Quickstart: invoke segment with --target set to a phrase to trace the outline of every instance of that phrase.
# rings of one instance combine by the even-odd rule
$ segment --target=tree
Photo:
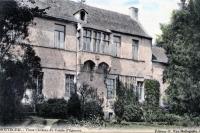
[[[20,116],[21,110],[20,108],[23,95],[26,89],[35,89],[36,87],[35,80],[37,76],[36,75],[41,72],[40,59],[35,53],[33,49],[25,40],[28,35],[28,27],[32,22],[35,16],[41,15],[44,13],[44,9],[40,10],[38,7],[32,8],[27,7],[22,5],[22,1],[8,0],[4,0],[0,2],[0,76],[0,123],[6,124],[13,121],[16,118]]]
[[[167,55],[169,59],[169,64],[166,69],[164,73],[164,79],[170,84],[167,90],[168,100],[169,109],[174,113],[181,114],[185,113],[195,115],[199,115],[200,109],[200,75],[199,77],[200,71],[200,39],[200,4],[199,0],[190,0],[188,4],[185,7],[173,12],[170,24],[166,25],[161,25],[162,35],[159,36],[157,40],[158,46],[163,47],[166,51]]]

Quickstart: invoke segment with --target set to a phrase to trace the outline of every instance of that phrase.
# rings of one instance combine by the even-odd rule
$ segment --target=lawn
[[[45,119],[40,117],[33,116],[29,117],[28,117],[23,121],[16,126],[25,129],[30,128],[30,129],[34,128],[41,129],[48,129],[46,130],[53,129],[61,129],[60,133],[65,132],[74,132],[93,133],[144,133],[169,133],[170,130],[170,133],[174,132],[174,129],[178,130],[182,129],[186,129],[182,126],[175,126],[165,125],[162,123],[153,123],[153,124],[141,122],[131,122],[133,123],[127,122],[122,122],[121,124],[105,122],[101,125],[99,125],[89,122],[82,121],[80,122],[76,120],[71,121],[67,120],[59,119]],[[44,132],[44,131],[41,133],[48,133],[48,131]],[[66,131],[62,131],[63,128]]]

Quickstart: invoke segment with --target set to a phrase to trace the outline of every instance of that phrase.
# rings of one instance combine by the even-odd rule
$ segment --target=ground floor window
[[[142,100],[143,99],[143,95],[144,91],[143,82],[142,81],[138,81],[137,84],[136,91],[138,99],[138,100]]]
[[[75,88],[74,75],[66,74],[65,85],[65,95],[66,97],[70,97],[71,95],[75,93]]]
[[[43,84],[43,72],[41,72],[37,75],[36,82],[36,90],[38,95],[41,95],[42,94]]]
[[[114,98],[115,90],[115,80],[113,79],[107,79],[106,81],[107,95],[107,99],[111,99]]]

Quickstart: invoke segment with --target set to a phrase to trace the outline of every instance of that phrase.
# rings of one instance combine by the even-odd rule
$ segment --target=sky
[[[143,26],[143,27],[148,34],[152,37],[153,37],[153,42],[155,43],[156,36],[161,34],[162,33],[160,29],[160,24],[166,24],[170,22],[170,20],[171,14],[174,9],[178,9],[178,4],[180,0],[86,0],[86,4],[97,7],[105,9],[114,11],[125,14],[129,15],[129,7],[131,7],[133,6],[138,8],[139,10],[139,21]],[[79,0],[72,0],[77,2],[81,0]]]

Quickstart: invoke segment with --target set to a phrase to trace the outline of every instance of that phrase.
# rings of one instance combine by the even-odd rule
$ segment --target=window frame
[[[139,60],[139,40],[135,39],[132,39],[132,59],[135,60]],[[136,47],[137,48],[137,52],[136,49]],[[137,53],[134,52],[136,51]],[[135,43],[136,42],[138,43]]]
[[[44,72],[39,72],[38,76],[37,74],[36,83],[36,93],[37,95],[41,95],[42,94],[43,86],[44,88],[43,84]],[[40,80],[41,80],[41,81],[40,82]],[[40,85],[39,86],[39,84],[40,84]]]
[[[144,96],[144,82],[142,81],[137,81],[136,94],[137,96],[139,101],[142,101]],[[140,84],[140,85],[139,86],[139,84]]]
[[[65,49],[65,42],[66,30],[66,26],[62,24],[58,24],[56,23],[54,24],[55,28],[54,26],[54,47],[57,48],[61,49]],[[61,47],[61,34],[62,32],[64,36],[63,37],[63,47]],[[56,25],[57,26],[60,26],[64,28],[64,30],[61,30],[57,29]],[[56,40],[56,33],[58,33],[58,37]]]
[[[113,45],[115,48],[115,52],[114,54],[112,50],[111,53],[113,56],[119,56],[118,53],[118,48],[121,47],[121,36],[117,35],[113,35]],[[120,40],[118,42],[114,39],[117,38]]]
[[[92,43],[92,30],[91,29],[83,29],[83,44],[82,44],[82,49],[83,51],[88,51],[88,52],[91,52],[91,43]],[[90,43],[89,44],[87,44],[88,38],[90,40]],[[88,32],[90,32],[90,36],[88,36]],[[85,33],[87,34],[85,35]],[[89,45],[89,48],[88,48]],[[85,42],[86,41],[86,42]],[[85,43],[86,43],[86,44]]]
[[[102,32],[97,30],[93,30],[93,52],[96,53],[101,53],[101,48],[102,36]]]
[[[106,81],[107,97],[107,99],[114,99],[115,95],[115,94],[116,80],[111,78],[107,78]],[[112,85],[111,82],[109,82],[111,84],[108,84],[108,81],[113,81],[112,82]],[[112,94],[111,96],[109,95]],[[112,88],[112,89],[111,90],[111,88]],[[110,92],[111,92],[111,93],[110,94]]]
[[[71,90],[72,88],[71,88],[71,85],[73,85],[73,88],[74,90],[73,91],[75,92],[77,90],[75,90],[75,75],[72,74],[65,74],[65,97],[67,97],[70,98],[72,94],[72,90]],[[73,80],[73,84],[71,83],[71,80]],[[68,86],[67,86],[67,81],[70,81],[68,82]],[[68,80],[67,80],[67,77],[68,77]],[[68,87],[68,88],[67,88]]]
[[[108,53],[109,46],[110,42],[110,34],[105,32],[100,33],[102,34],[102,43],[100,43],[101,47],[101,51],[100,49],[101,53]],[[107,47],[107,51],[106,49]]]

